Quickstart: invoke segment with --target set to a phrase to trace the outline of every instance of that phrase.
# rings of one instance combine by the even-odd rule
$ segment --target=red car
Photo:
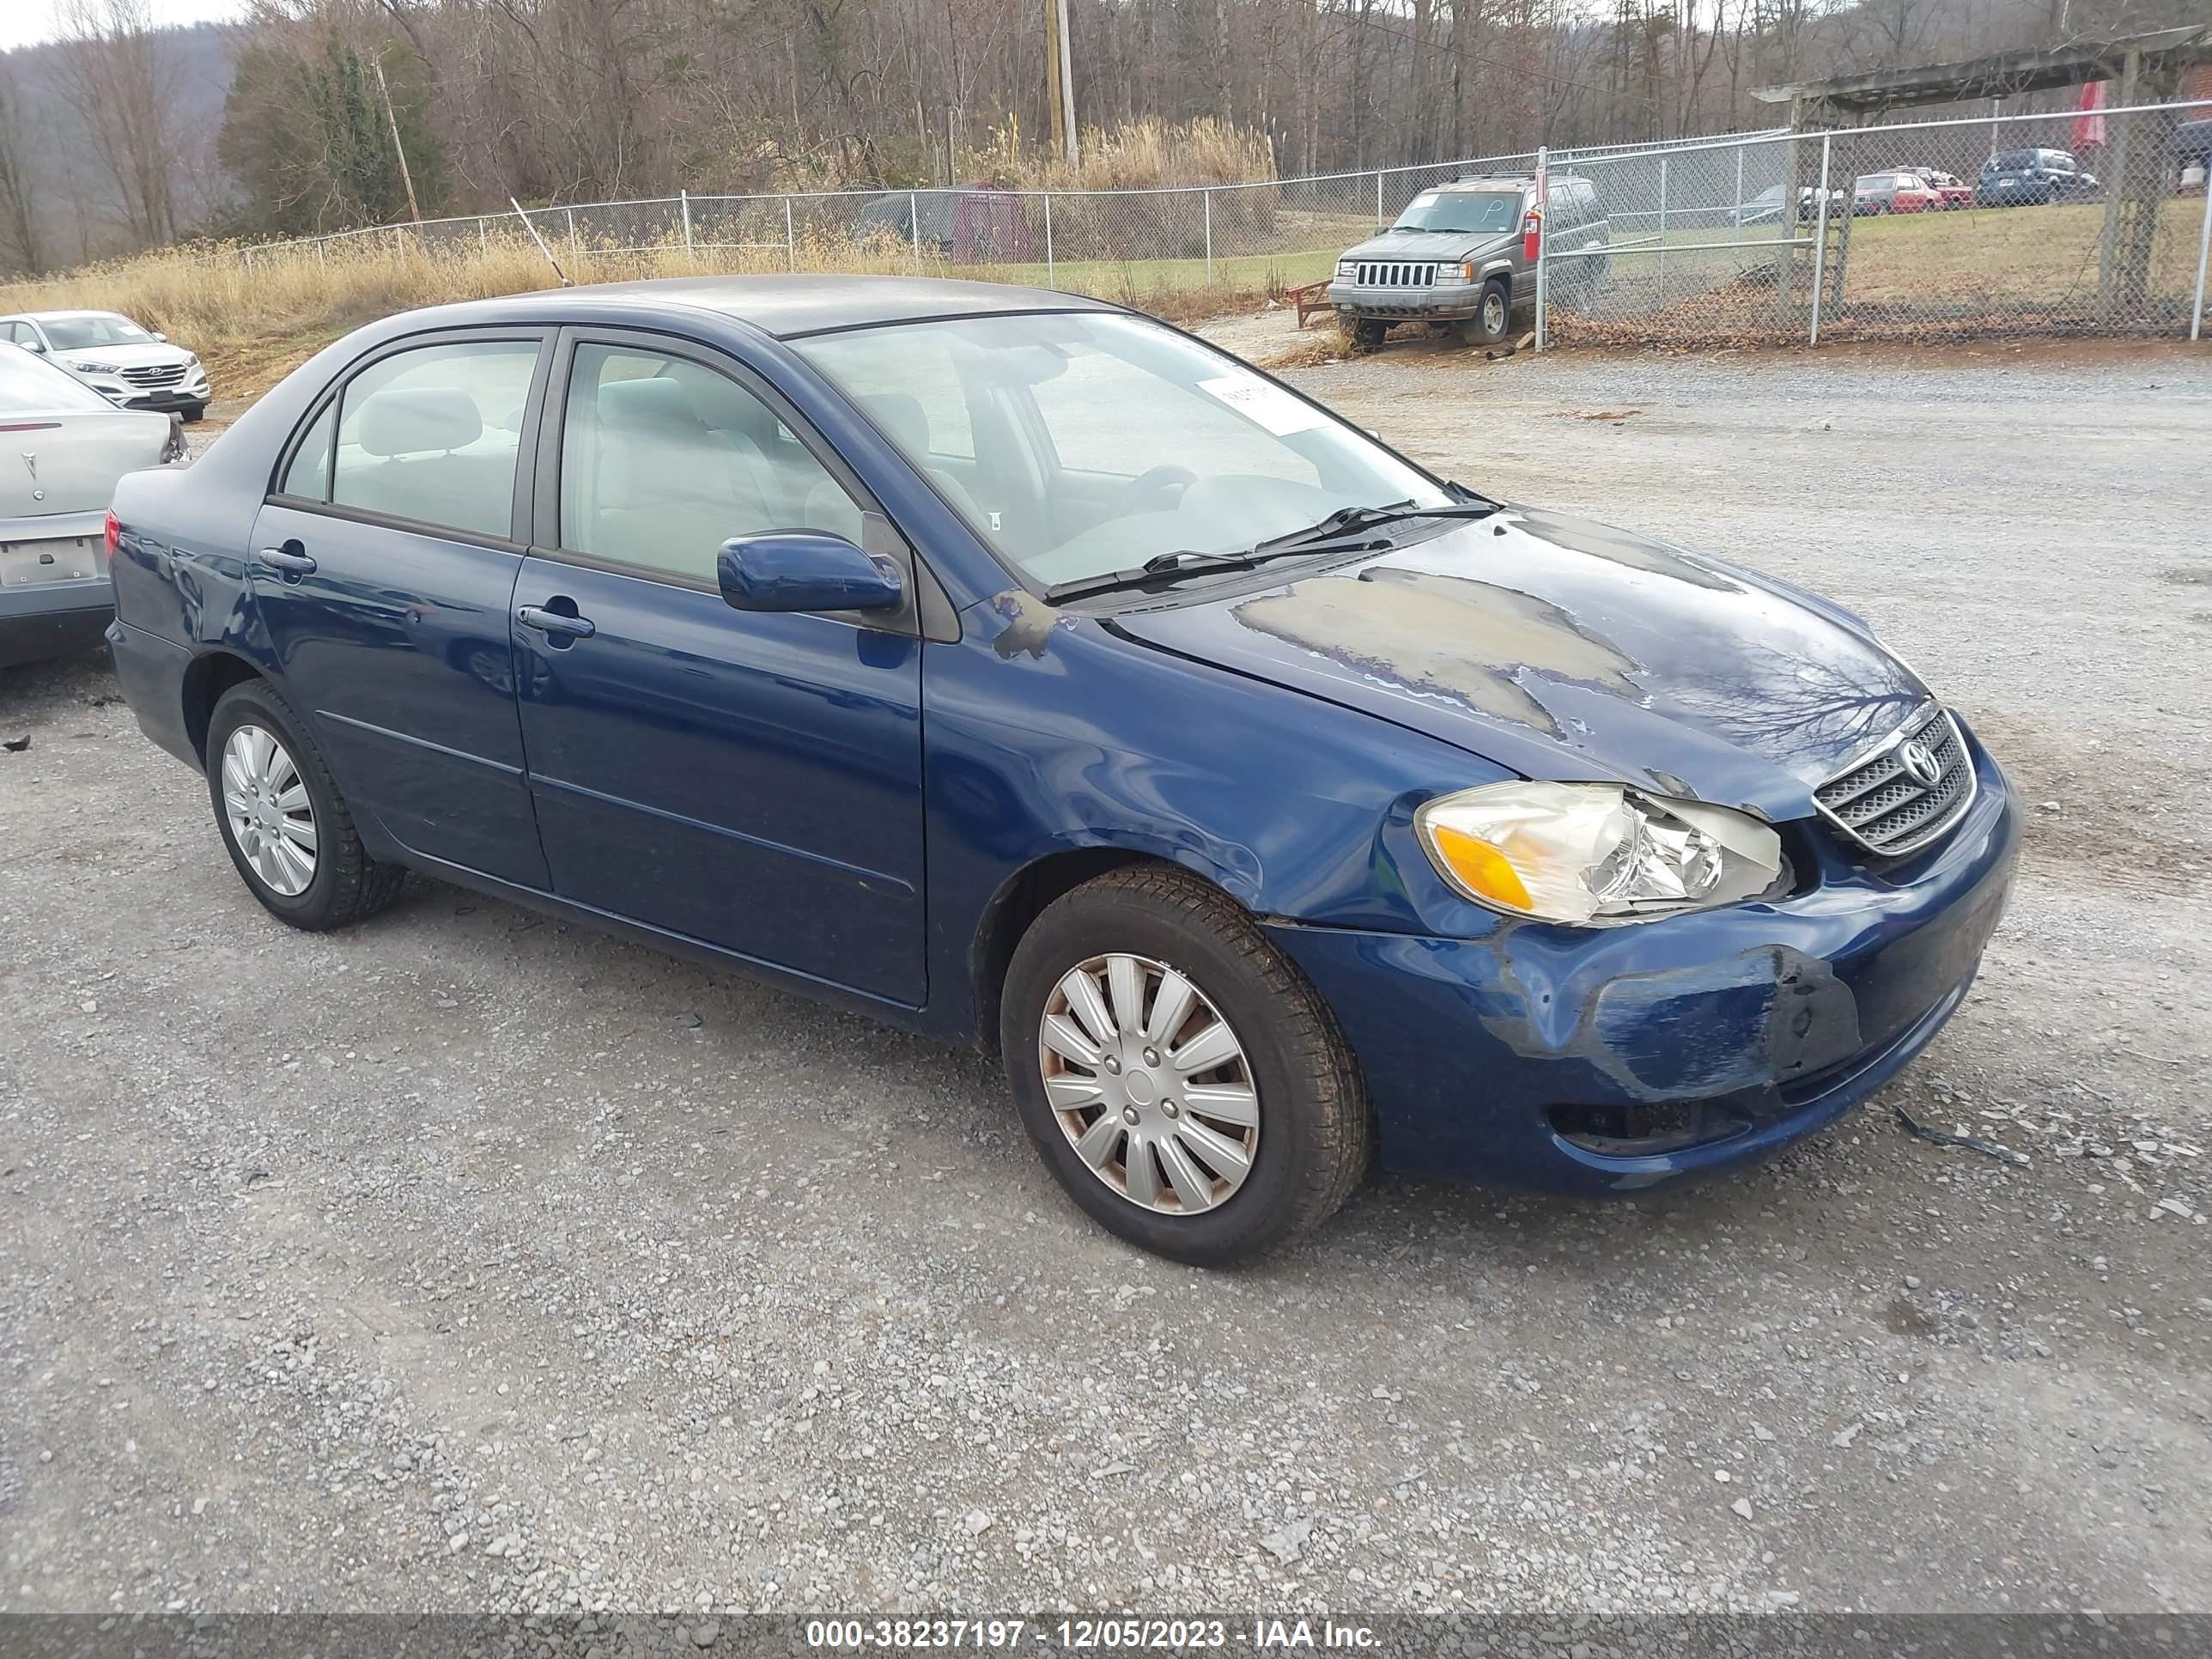
[[[1919,212],[1942,207],[1943,198],[1915,173],[1899,171],[1868,174],[1856,179],[1852,212],[1856,216]]]
[[[1909,170],[1929,189],[1936,192],[1941,199],[1937,205],[1945,210],[1964,209],[1972,206],[1973,187],[1949,173],[1929,167],[1920,167]]]

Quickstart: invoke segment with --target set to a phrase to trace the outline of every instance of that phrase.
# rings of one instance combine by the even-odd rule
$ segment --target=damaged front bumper
[[[1976,804],[1940,845],[1885,870],[1855,866],[1833,839],[1815,829],[1801,837],[1799,890],[1790,896],[1634,926],[1592,930],[1509,923],[1483,939],[1454,939],[1273,923],[1267,931],[1331,1002],[1362,1065],[1377,1115],[1383,1164],[1407,1173],[1449,1174],[1543,1190],[1625,1193],[1761,1158],[1832,1121],[1893,1077],[1931,1040],[1963,999],[2008,896],[2020,834],[2015,801],[1996,763],[1969,737],[1980,787]]]
[[[1480,283],[1415,288],[1361,285],[1349,281],[1333,282],[1327,291],[1328,300],[1340,313],[1394,321],[1419,320],[1442,322],[1470,319],[1479,313],[1482,286]]]

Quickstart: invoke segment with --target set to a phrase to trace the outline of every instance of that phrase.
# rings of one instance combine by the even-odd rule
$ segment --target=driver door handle
[[[522,625],[552,635],[572,639],[590,638],[595,632],[595,625],[591,620],[580,617],[566,615],[540,606],[523,605],[515,611],[516,621]]]
[[[303,552],[294,552],[280,548],[264,548],[258,551],[257,562],[261,567],[289,580],[296,580],[316,571],[317,561]]]

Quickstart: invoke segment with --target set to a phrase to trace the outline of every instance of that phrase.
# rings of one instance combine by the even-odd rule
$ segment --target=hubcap
[[[1494,333],[1501,331],[1504,325],[1504,306],[1498,296],[1493,292],[1485,297],[1483,307],[1483,319],[1486,331]]]
[[[1114,1192],[1142,1207],[1164,1214],[1194,1214],[1218,1206],[1243,1185],[1256,1156],[1261,1117],[1255,1084],[1241,1041],[1210,1001],[1188,979],[1162,962],[1116,953],[1081,963],[1064,975],[1048,1000],[1040,1029],[1040,1064],[1046,1093],[1060,1127],[1085,1165]]]
[[[296,896],[311,884],[316,871],[317,829],[309,797],[296,767],[283,744],[267,730],[250,724],[239,726],[226,741],[222,760],[222,782],[225,814],[233,837],[258,879],[280,896]]]

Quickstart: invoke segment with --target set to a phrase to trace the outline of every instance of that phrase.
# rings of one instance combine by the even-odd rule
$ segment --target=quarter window
[[[295,453],[279,489],[281,494],[313,501],[328,501],[332,441],[337,421],[337,405],[334,400],[325,404]]]
[[[846,490],[764,402],[728,376],[689,359],[625,347],[586,343],[575,349],[562,429],[561,538],[564,548],[596,558],[694,581],[714,584],[719,550],[729,539],[779,530],[817,530],[860,540],[862,511]]]
[[[513,507],[520,431],[539,347],[535,342],[471,341],[416,348],[377,361],[345,385],[340,402],[328,498],[335,504],[483,536],[508,538],[514,534]],[[295,465],[286,493],[316,494],[313,477],[298,473],[313,443],[313,434]]]

